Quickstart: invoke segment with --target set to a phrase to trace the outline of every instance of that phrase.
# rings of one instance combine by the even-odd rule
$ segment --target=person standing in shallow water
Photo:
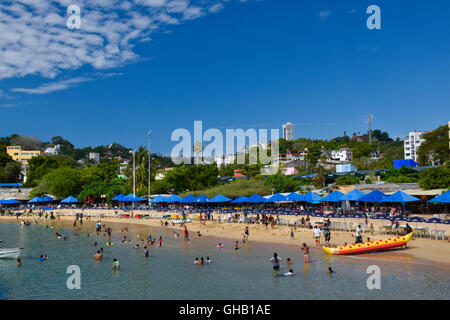
[[[279,270],[280,266],[280,261],[283,260],[279,257],[278,256],[276,252],[275,252],[273,256],[269,261],[272,262],[273,266],[273,270]]]
[[[303,247],[300,249],[303,251],[304,257],[304,261],[305,263],[309,263],[309,246],[306,245],[306,243],[303,243]]]

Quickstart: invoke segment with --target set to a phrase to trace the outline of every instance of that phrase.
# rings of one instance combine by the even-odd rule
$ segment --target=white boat
[[[21,253],[21,249],[23,248],[0,248],[0,258],[10,258],[14,259],[18,258]]]
[[[189,219],[185,220],[173,220],[172,223],[177,224],[189,223],[192,221]]]

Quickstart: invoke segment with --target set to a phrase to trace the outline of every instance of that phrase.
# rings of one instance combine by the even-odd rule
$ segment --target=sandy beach
[[[325,255],[321,248],[317,248],[314,242],[312,230],[305,228],[296,228],[293,240],[290,235],[292,227],[278,225],[273,228],[269,225],[267,228],[263,225],[235,223],[219,223],[215,221],[208,221],[204,225],[195,220],[187,224],[191,239],[197,237],[197,230],[204,236],[242,241],[245,227],[249,226],[249,241],[271,244],[283,244],[298,247],[305,242],[314,250],[319,251]],[[438,263],[450,268],[450,240],[437,240],[425,238],[415,238],[408,243],[407,249],[397,249],[392,251],[358,255],[365,257],[383,259],[409,263]],[[85,218],[82,229],[94,231],[95,222],[99,220],[108,225],[113,224],[121,224],[116,227],[112,226],[113,234],[117,234],[117,230],[127,224],[131,232],[145,234],[148,227],[161,227],[161,219],[120,218],[102,217],[97,217],[98,210],[85,210],[84,215],[92,214],[90,221]],[[331,231],[331,245],[341,245],[345,243],[354,243],[354,232]],[[367,230],[362,236],[365,241],[369,236],[371,240],[385,239],[393,236],[380,233],[379,228],[388,221],[369,220],[369,224],[373,223],[375,231],[372,236]],[[183,228],[179,225],[172,226],[169,219],[167,228],[175,229],[182,237]],[[74,221],[74,217],[60,215],[60,221],[69,224]],[[6,216],[0,216],[0,221],[17,221],[16,217]],[[448,225],[439,225],[437,229],[446,230],[447,235],[450,231]],[[56,214],[72,213],[74,210],[55,210]],[[365,219],[346,219],[347,222],[360,223]],[[30,221],[34,220],[34,216],[21,216],[19,220],[25,219]],[[312,224],[322,218],[311,217]],[[299,218],[291,216],[287,218],[293,221]],[[41,223],[45,221],[44,217],[40,218]],[[415,222],[410,227],[415,228]],[[430,230],[435,226],[429,225]],[[323,238],[320,244],[324,244]]]

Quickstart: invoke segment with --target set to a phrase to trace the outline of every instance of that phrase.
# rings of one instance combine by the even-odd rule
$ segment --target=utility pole
[[[372,138],[371,127],[371,123],[373,119],[373,115],[369,114],[367,118],[368,126],[369,143],[370,145],[371,143]]]
[[[135,198],[135,150],[132,150],[129,152],[133,154],[133,198]]]
[[[150,138],[151,130],[149,130],[148,133],[148,146],[149,160],[148,158],[149,163],[148,184],[148,204],[150,207],[150,203],[151,199],[150,200],[151,191],[150,187],[151,181],[151,155],[150,142]]]

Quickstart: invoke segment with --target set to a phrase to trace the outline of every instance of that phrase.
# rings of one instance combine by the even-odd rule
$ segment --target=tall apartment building
[[[291,141],[295,140],[295,124],[293,124],[289,122],[285,123],[287,124],[282,125],[283,133],[283,138],[286,140]]]
[[[27,165],[28,164],[28,160],[35,156],[39,156],[43,153],[39,150],[22,150],[22,146],[7,146],[7,152],[13,159],[14,160],[19,162],[23,165]]]
[[[404,158],[406,159],[410,159],[417,162],[418,160],[418,149],[420,145],[424,142],[423,135],[427,133],[425,132],[417,131],[413,131],[408,134],[408,135],[404,141]]]

